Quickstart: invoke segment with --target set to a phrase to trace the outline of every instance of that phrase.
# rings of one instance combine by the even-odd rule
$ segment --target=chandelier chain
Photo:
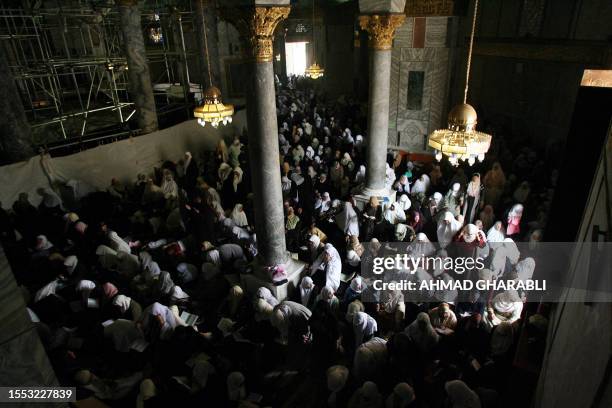
[[[206,58],[208,75],[209,79],[209,86],[212,86],[212,80],[210,60],[209,53],[207,37],[206,14],[205,16],[204,9],[204,0],[198,0],[201,2],[202,18],[203,27],[204,35],[204,41]]]
[[[471,32],[469,46],[467,62],[466,77],[466,81],[465,86],[463,103],[466,104],[467,102],[467,98],[469,85],[469,81],[471,68],[471,62],[473,46],[475,31],[479,0],[475,0],[474,11],[472,22]]]

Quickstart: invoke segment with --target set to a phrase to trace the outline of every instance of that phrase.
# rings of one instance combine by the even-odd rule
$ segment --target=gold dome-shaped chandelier
[[[203,18],[203,25],[205,49],[209,80],[209,87],[204,90],[203,97],[203,104],[194,108],[194,117],[198,118],[198,124],[204,127],[206,123],[210,123],[215,128],[221,124],[226,125],[232,122],[232,117],[234,113],[234,106],[230,104],[223,104],[222,102],[220,90],[212,84],[212,79],[207,39],[205,19]]]
[[[471,105],[467,104],[467,100],[473,45],[478,7],[478,0],[475,0],[474,14],[472,24],[468,54],[465,85],[463,103],[457,105],[449,112],[448,119],[448,125],[446,129],[436,130],[429,135],[428,145],[435,149],[435,157],[439,162],[445,155],[453,166],[457,166],[460,161],[468,162],[469,165],[473,165],[477,161],[483,161],[485,157],[485,153],[489,150],[492,136],[486,133],[476,131],[477,118],[477,114],[475,110]]]
[[[314,30],[315,22],[315,1],[313,0],[312,3],[312,31],[313,53],[313,62],[305,71],[305,76],[315,80],[319,78],[324,76],[325,69],[316,63],[316,43]]]

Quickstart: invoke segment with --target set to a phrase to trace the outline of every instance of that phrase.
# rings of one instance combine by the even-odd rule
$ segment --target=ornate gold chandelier
[[[315,4],[314,0],[313,0],[312,5],[312,30],[313,52],[313,62],[305,71],[305,76],[315,80],[319,78],[324,76],[325,69],[317,64],[316,59],[316,43],[314,30],[315,22]]]
[[[222,103],[221,94],[220,90],[212,84],[212,79],[206,31],[205,19],[203,19],[204,29],[204,37],[206,57],[208,69],[209,83],[209,87],[203,92],[203,105],[197,106],[194,110],[194,117],[198,118],[198,124],[204,127],[206,123],[210,123],[215,128],[221,124],[226,125],[232,122],[232,116],[234,112],[234,106],[230,104],[226,105]]]
[[[483,161],[485,157],[485,153],[489,150],[492,136],[485,133],[476,131],[477,118],[477,114],[475,110],[471,105],[467,104],[467,99],[471,62],[476,21],[478,6],[478,0],[476,0],[475,5],[471,31],[467,63],[466,80],[463,103],[457,105],[449,112],[448,119],[448,125],[446,129],[436,130],[429,135],[428,145],[435,149],[435,154],[436,160],[440,161],[445,155],[453,166],[457,166],[460,161],[468,162],[469,165],[473,165],[477,161]]]

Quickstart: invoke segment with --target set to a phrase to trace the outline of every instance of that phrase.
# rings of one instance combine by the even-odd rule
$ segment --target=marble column
[[[26,117],[20,95],[10,70],[8,60],[0,46],[0,127],[1,131],[0,142],[0,165],[7,164],[27,159],[34,154],[32,146],[31,130]]]
[[[36,386],[59,386],[57,379],[38,334],[36,326],[31,320],[27,312],[21,290],[18,287],[2,247],[0,246],[0,382],[1,386],[17,386],[21,387]],[[50,403],[41,405],[52,407],[68,407],[67,403]],[[38,404],[26,405],[22,406],[33,406]]]
[[[222,16],[234,24],[239,33],[250,61],[250,68],[247,93],[247,105],[248,149],[255,208],[257,243],[261,263],[266,266],[285,264],[288,260],[285,238],[283,201],[281,183],[279,156],[278,127],[276,113],[273,62],[273,34],[278,23],[289,15],[290,6],[260,6],[254,5],[221,9]]]
[[[391,52],[393,37],[396,28],[402,24],[405,18],[405,14],[373,14],[359,16],[360,27],[368,32],[370,53],[370,69],[367,147],[366,154],[366,180],[364,194],[369,195],[384,196],[388,194],[385,184],[385,174],[388,138],[389,116],[389,100],[391,57]]]
[[[123,35],[123,43],[128,65],[129,89],[130,95],[135,104],[136,112],[135,116],[139,127],[142,133],[149,133],[158,130],[158,123],[153,88],[146,53],[141,22],[141,15],[139,6],[137,0],[116,0],[119,10],[121,27]]]

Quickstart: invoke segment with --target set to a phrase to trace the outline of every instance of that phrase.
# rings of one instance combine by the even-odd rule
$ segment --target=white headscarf
[[[409,210],[411,207],[411,202],[407,194],[402,194],[398,200],[401,208],[405,211],[404,212]]]
[[[108,232],[108,239],[109,237],[111,247],[116,251],[122,251],[127,253],[131,253],[131,249],[128,243],[120,237],[119,237],[117,233],[112,230]]]
[[[113,299],[112,304],[120,309],[122,313],[124,313],[130,308],[131,302],[131,298],[121,294],[119,294]]]
[[[357,312],[353,318],[353,325],[355,336],[355,347],[357,347],[364,342],[364,338],[372,336],[376,333],[378,329],[376,320],[366,313],[364,312]]]
[[[452,242],[454,237],[459,231],[461,229],[462,223],[456,220],[452,213],[450,211],[446,211],[443,218],[438,221],[437,234],[438,242],[441,248],[445,248]]]
[[[359,226],[358,217],[351,203],[347,201],[344,204],[342,211],[337,214],[335,218],[336,222],[339,227],[345,234],[353,236],[359,236]]]
[[[524,259],[517,263],[515,268],[518,276],[518,280],[522,281],[526,281],[531,279],[533,275],[535,267],[535,260],[530,257]]]
[[[255,299],[262,299],[272,306],[274,307],[275,306],[279,304],[279,302],[269,289],[266,287],[260,287],[257,291],[255,295]]]
[[[428,188],[430,183],[429,176],[425,174],[422,174],[419,179],[416,180],[411,190],[411,193],[414,194],[422,193],[425,194]]]
[[[363,183],[365,180],[366,171],[366,167],[364,165],[360,165],[358,170],[355,176],[355,183]]]
[[[53,244],[49,241],[45,235],[39,235],[38,237],[37,235],[36,250],[38,251],[42,251],[47,250],[53,247]]]
[[[234,221],[237,226],[241,227],[245,227],[249,225],[248,222],[246,215],[245,211],[244,213],[243,205],[239,203],[237,204],[236,204],[231,214],[230,218]]]
[[[505,238],[504,232],[496,227],[502,225],[501,221],[497,221],[487,232],[487,241],[492,250],[501,245],[499,243],[503,242]]]
[[[314,284],[313,280],[309,276],[305,276],[302,280],[300,284],[300,298],[302,305],[307,306],[311,296],[314,289]]]

